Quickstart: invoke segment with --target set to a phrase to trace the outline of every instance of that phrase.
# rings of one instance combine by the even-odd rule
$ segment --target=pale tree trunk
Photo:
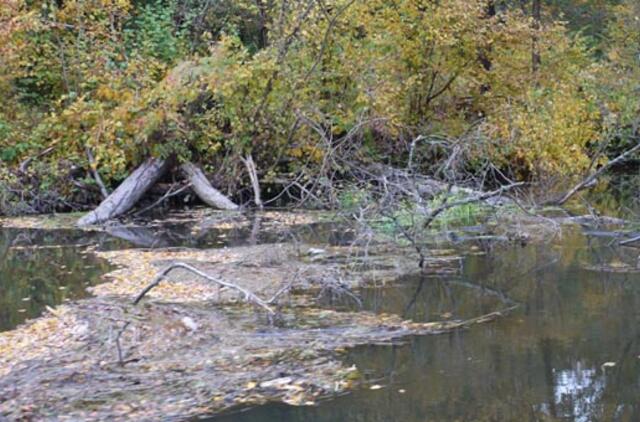
[[[200,168],[189,162],[188,162],[181,165],[181,169],[185,174],[197,196],[208,205],[221,210],[236,210],[240,207],[219,191],[213,187]]]
[[[263,208],[263,203],[262,203],[260,186],[255,163],[251,155],[247,155],[246,157],[242,159],[248,172],[254,193],[254,201],[257,207],[262,210]]]
[[[166,160],[150,158],[142,164],[113,192],[95,209],[78,220],[77,225],[83,226],[101,223],[125,213],[133,207],[140,199],[156,182],[166,170],[167,166]]]

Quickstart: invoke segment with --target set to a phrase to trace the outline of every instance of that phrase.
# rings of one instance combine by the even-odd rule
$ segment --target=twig
[[[97,170],[95,160],[92,153],[90,148],[86,146],[85,150],[89,164],[90,171],[95,181],[98,185],[104,200],[109,196],[109,193],[101,178],[100,174]]]
[[[275,311],[270,307],[268,303],[253,293],[233,283],[227,282],[221,279],[213,277],[194,267],[188,264],[179,262],[170,265],[164,269],[156,276],[152,282],[141,291],[133,302],[136,306],[148,292],[158,285],[161,281],[165,279],[169,272],[177,268],[182,268],[210,281],[224,287],[235,290],[241,293],[246,301],[264,309],[269,315],[275,315]]]
[[[640,141],[638,144],[618,156],[604,165],[595,172],[585,178],[571,189],[563,196],[559,200],[546,203],[546,205],[563,205],[573,196],[579,191],[594,181],[594,180],[611,167],[624,161],[632,154],[640,149]]]
[[[157,206],[167,199],[174,196],[179,194],[190,187],[191,187],[191,183],[187,183],[186,185],[182,187],[175,191],[171,191],[173,187],[168,190],[164,195],[152,204],[134,213],[133,216],[136,217],[145,213]]]
[[[27,159],[23,160],[19,166],[19,170],[22,174],[26,173],[26,171],[30,163],[35,159],[41,158],[42,157],[48,154],[54,150],[56,146],[57,145],[52,145],[34,156],[28,157]]]
[[[278,290],[268,301],[265,302],[268,304],[272,304],[282,295],[290,290],[297,280],[299,275],[299,269],[294,275],[291,281]]]
[[[474,196],[469,197],[462,200],[451,202],[447,202],[442,205],[431,212],[429,216],[422,226],[428,227],[435,219],[439,214],[448,209],[459,206],[477,202],[483,201],[492,197],[498,196],[517,187],[525,185],[525,182],[518,182],[503,186],[498,189]]]
[[[124,367],[124,363],[122,350],[120,342],[120,339],[125,330],[127,329],[131,322],[132,321],[127,321],[118,333],[116,337],[116,344],[118,355],[119,364]]]

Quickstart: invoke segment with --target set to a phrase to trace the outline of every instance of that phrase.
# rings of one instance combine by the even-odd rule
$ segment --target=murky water
[[[92,232],[70,229],[53,230],[0,228],[0,331],[11,329],[29,319],[39,316],[46,307],[88,296],[86,288],[101,281],[101,276],[110,270],[108,264],[94,256],[87,248],[91,247],[100,250],[114,250],[130,248],[161,248],[174,247],[207,248],[231,247],[282,242],[315,242],[334,245],[348,243],[353,237],[352,232],[337,229],[330,223],[318,223],[295,226],[286,230],[278,230],[269,217],[255,216],[248,225],[226,228],[205,228],[195,231],[194,227],[197,221],[162,224],[142,224],[127,226],[112,225],[103,232]]]
[[[212,421],[332,421],[571,420],[580,421],[603,420],[640,421],[640,273],[637,269],[639,249],[614,246],[604,229],[573,230],[551,243],[522,246],[506,242],[478,242],[473,252],[465,255],[459,272],[439,277],[404,277],[389,287],[362,291],[363,307],[378,312],[392,312],[417,321],[464,319],[517,305],[519,309],[496,322],[445,335],[409,338],[399,345],[361,347],[348,354],[348,363],[357,365],[369,385],[381,385],[382,389],[363,388],[312,407],[268,405],[216,417]],[[88,234],[74,231],[4,230],[0,230],[0,331],[38,315],[44,307],[86,295],[86,286],[97,282],[108,266],[85,251],[88,243],[104,249],[143,246],[135,242],[149,232],[135,232],[135,237]],[[163,246],[213,247],[289,240],[276,230],[215,231],[196,238],[186,227],[152,229],[153,243],[144,247]],[[312,225],[293,231],[295,240],[339,244],[349,239],[348,232]],[[470,242],[459,242],[459,247],[469,252]]]
[[[384,311],[395,311],[409,318],[423,319],[462,318],[505,307],[508,302],[521,304],[517,311],[499,321],[446,335],[410,338],[402,345],[364,347],[353,351],[347,359],[358,366],[370,383],[384,386],[376,390],[365,388],[316,406],[299,408],[280,405],[268,405],[211,419],[215,421],[403,421],[602,420],[640,421],[640,273],[635,272],[638,250],[606,246],[611,239],[589,238],[576,231],[551,245],[494,247],[486,256],[467,256],[461,275],[444,279],[404,280],[405,288],[365,293],[365,302]]]
[[[53,306],[68,300],[87,296],[86,287],[98,283],[101,275],[108,271],[109,267],[106,262],[98,259],[90,253],[85,253],[87,246],[92,245],[105,248],[121,247],[117,239],[71,230],[0,229],[0,331],[13,328],[27,319],[40,315],[46,306]]]

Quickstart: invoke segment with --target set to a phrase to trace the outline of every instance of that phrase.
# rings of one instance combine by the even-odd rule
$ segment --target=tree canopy
[[[0,4],[0,156],[0,183],[7,187],[0,201],[7,203],[19,185],[33,191],[56,190],[53,209],[78,196],[82,185],[92,185],[88,170],[98,171],[107,184],[117,183],[148,155],[196,161],[216,171],[222,185],[231,189],[238,184],[242,157],[252,155],[265,181],[307,165],[322,165],[328,138],[335,139],[357,130],[360,141],[359,160],[394,160],[398,144],[420,137],[449,139],[464,147],[470,168],[489,162],[517,178],[576,177],[590,167],[602,147],[614,151],[637,141],[640,28],[640,8],[634,0],[615,1],[381,0],[54,0],[7,0]],[[428,172],[429,155],[424,152],[419,163]]]

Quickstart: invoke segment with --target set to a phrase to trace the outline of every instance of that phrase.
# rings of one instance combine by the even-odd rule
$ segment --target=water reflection
[[[303,243],[311,241],[334,245],[348,243],[354,236],[349,230],[339,229],[332,223],[315,223],[283,228],[274,224],[270,218],[258,215],[250,220],[249,226],[211,227],[201,223],[195,228],[197,221],[161,224],[109,225],[103,233],[70,229],[49,230],[0,228],[0,331],[11,329],[28,319],[39,316],[46,306],[53,306],[62,302],[87,296],[86,287],[100,282],[100,277],[108,271],[108,265],[87,251],[87,247],[108,250],[132,248],[190,247],[195,248],[229,247],[281,242]]]
[[[270,225],[270,220],[266,217],[259,215],[253,217],[248,225],[239,225],[221,228],[216,226],[210,227],[204,224],[196,225],[193,221],[152,225],[134,225],[122,226],[116,225],[107,227],[106,231],[109,235],[127,242],[133,246],[143,248],[155,248],[178,247],[201,248],[235,247],[271,243],[291,242],[298,243],[304,243],[308,242],[335,245],[342,245],[347,244],[353,240],[353,232],[339,228],[335,223],[316,223],[281,227]]]
[[[486,256],[469,256],[465,261],[463,275],[450,279],[451,294],[444,294],[443,280],[428,280],[418,297],[402,291],[391,291],[378,302],[388,310],[403,311],[411,300],[415,301],[412,317],[432,318],[443,311],[461,317],[503,304],[497,295],[472,295],[458,291],[465,286],[482,286],[521,304],[519,310],[507,318],[468,330],[435,337],[413,337],[408,344],[390,347],[363,347],[351,352],[348,364],[355,363],[370,381],[386,386],[381,390],[362,389],[311,408],[297,408],[280,405],[270,405],[211,419],[217,421],[438,421],[569,420],[580,421],[603,420],[640,421],[640,311],[640,274],[634,269],[638,251],[610,246],[609,239],[587,237],[575,230],[553,244],[518,247],[511,245],[496,247]]]
[[[105,247],[115,247],[113,241],[105,238],[100,241],[95,235],[73,230],[27,230],[1,229],[0,234],[0,331],[13,328],[25,320],[40,315],[46,306],[53,306],[66,300],[87,296],[86,287],[98,282],[101,275],[108,270],[107,264],[89,254],[81,253],[88,244],[101,244]]]

